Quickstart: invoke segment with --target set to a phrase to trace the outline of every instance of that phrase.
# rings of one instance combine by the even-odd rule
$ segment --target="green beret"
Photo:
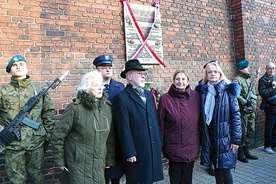
[[[249,66],[249,62],[247,60],[244,60],[240,61],[237,65],[237,69],[241,70]]]
[[[14,62],[23,61],[25,61],[26,62],[24,57],[21,55],[16,55],[12,57],[9,62],[6,68],[6,72],[10,73],[11,68]]]

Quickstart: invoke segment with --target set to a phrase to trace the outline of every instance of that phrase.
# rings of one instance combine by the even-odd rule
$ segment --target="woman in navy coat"
[[[142,89],[145,85],[145,69],[140,64],[138,60],[131,60],[125,63],[125,70],[121,73],[121,77],[127,79],[128,84],[124,90],[114,97],[113,106],[113,113],[115,120],[119,138],[122,148],[124,157],[126,160],[126,177],[127,183],[149,184],[163,179],[163,174],[161,152],[161,139],[157,113],[153,95],[148,91]]]
[[[238,102],[237,99],[240,93],[240,86],[236,83],[231,83],[225,76],[217,61],[213,60],[207,64],[205,68],[205,74],[204,83],[200,84],[195,89],[200,92],[201,98],[201,116],[203,120],[201,125],[202,129],[202,143],[201,164],[209,168],[209,162],[213,161],[215,168],[215,173],[216,183],[221,184],[233,184],[233,178],[230,169],[235,168],[237,160],[237,150],[241,141],[241,120]]]

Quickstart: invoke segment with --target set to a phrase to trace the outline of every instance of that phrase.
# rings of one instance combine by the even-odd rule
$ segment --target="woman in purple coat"
[[[173,83],[168,92],[161,96],[158,107],[158,111],[159,119],[163,141],[163,154],[169,161],[169,168],[170,184],[192,184],[194,161],[198,158],[199,146],[199,129],[200,107],[200,97],[198,92],[192,90],[189,84],[189,78],[185,70],[177,70],[173,76]]]

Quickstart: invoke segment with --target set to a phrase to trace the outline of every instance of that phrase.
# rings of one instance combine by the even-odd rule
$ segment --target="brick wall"
[[[61,0],[50,1],[38,0],[21,1],[17,0],[0,0],[0,12],[1,16],[0,23],[0,84],[9,82],[11,76],[5,73],[5,68],[8,61],[14,54],[21,54],[26,57],[32,80],[45,86],[70,68],[70,74],[56,90],[50,92],[58,116],[66,106],[75,97],[76,89],[82,75],[89,71],[92,67],[92,61],[99,54],[106,53],[113,54],[115,62],[114,78],[124,82],[119,76],[125,61],[125,50],[123,16],[122,5],[120,1],[104,0],[77,0],[73,1]],[[188,71],[192,87],[203,77],[203,65],[208,61],[215,58],[221,61],[222,68],[230,79],[235,75],[235,62],[245,58],[251,60],[253,71],[259,64],[264,72],[264,66],[267,61],[275,61],[275,43],[276,39],[275,12],[275,2],[271,0],[251,0],[247,1],[233,0],[223,0],[181,1],[165,0],[160,2],[160,9],[162,17],[163,46],[164,50],[164,61],[168,67],[164,70],[158,65],[154,65],[153,76],[153,85],[163,91],[167,91],[172,81],[172,76],[175,70],[180,68]],[[262,144],[264,123],[263,112],[257,111],[257,123],[256,146]],[[47,168],[51,167],[51,146],[47,152],[46,158],[45,179],[50,183],[60,175],[47,174]],[[7,181],[4,170],[3,156],[0,160],[0,183]],[[130,3],[150,5],[153,1],[147,0],[137,0]]]

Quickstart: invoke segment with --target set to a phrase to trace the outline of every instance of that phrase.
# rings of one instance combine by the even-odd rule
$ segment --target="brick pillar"
[[[245,50],[244,37],[243,24],[242,9],[242,5],[241,0],[232,0],[231,3],[232,16],[234,31],[234,39],[235,53],[235,57],[236,61],[239,61],[245,59]]]

